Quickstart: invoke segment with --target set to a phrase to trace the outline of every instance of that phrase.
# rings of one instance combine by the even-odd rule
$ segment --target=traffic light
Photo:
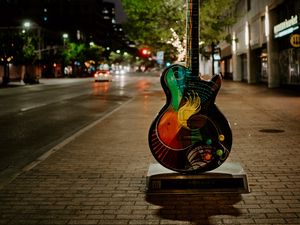
[[[140,51],[140,56],[143,57],[149,57],[151,54],[151,50],[150,52],[149,48],[141,48]]]

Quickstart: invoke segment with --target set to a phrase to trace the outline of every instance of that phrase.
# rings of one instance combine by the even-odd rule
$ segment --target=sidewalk
[[[84,77],[86,78],[40,78],[39,80],[39,84],[50,85],[59,84],[72,83],[81,81],[83,79],[94,79],[92,78],[88,78]],[[38,84],[26,84],[22,81],[11,81],[10,83],[9,81],[8,87],[5,87],[5,88],[26,86],[36,85]]]
[[[144,92],[99,121],[51,151],[37,163],[28,167],[14,180],[0,191],[0,224],[6,225],[11,224],[80,224],[125,225],[129,224],[144,225],[150,224],[159,225],[180,225],[259,224],[263,225],[274,224],[300,224],[300,169],[299,165],[300,155],[300,96],[291,95],[263,87],[225,81],[217,99],[217,104],[232,125],[234,141],[230,156],[227,161],[241,163],[247,173],[251,194],[219,194],[215,193],[195,195],[149,195],[145,193],[147,169],[154,160],[148,147],[147,136],[150,123],[165,101],[163,91],[149,90]]]

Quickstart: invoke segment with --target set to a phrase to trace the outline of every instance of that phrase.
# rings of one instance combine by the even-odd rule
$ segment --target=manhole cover
[[[284,130],[276,129],[260,129],[259,132],[270,133],[280,133],[284,132]]]

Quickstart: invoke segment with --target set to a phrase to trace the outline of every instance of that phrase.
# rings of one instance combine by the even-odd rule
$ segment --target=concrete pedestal
[[[223,192],[246,193],[250,192],[249,188],[246,174],[243,169],[239,163],[227,163],[225,162],[219,167],[214,170],[207,172],[193,175],[185,174],[178,173],[168,169],[157,163],[155,164],[150,164],[148,172],[146,179],[147,185],[147,193],[160,193],[193,194],[203,192]]]

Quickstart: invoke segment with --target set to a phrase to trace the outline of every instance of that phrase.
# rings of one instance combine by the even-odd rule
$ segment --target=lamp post
[[[62,61],[62,66],[61,70],[63,71],[61,71],[63,75],[67,75],[69,74],[69,70],[66,68],[65,67],[65,62],[66,64],[65,60],[66,60],[64,56],[64,59]],[[69,37],[68,33],[64,33],[62,34],[63,42],[63,48],[65,52],[66,49],[66,43]]]
[[[69,37],[68,33],[63,33],[62,37],[63,39],[63,46],[65,47],[66,42]]]
[[[24,60],[25,64],[24,67],[25,73],[22,77],[25,83],[38,83],[38,80],[41,75],[41,69],[42,49],[44,45],[42,41],[43,41],[42,34],[42,28],[37,24],[31,21],[27,20],[23,22],[22,27],[22,32],[24,35],[24,44],[23,48],[24,54]],[[36,57],[37,56],[38,61],[35,61]],[[37,46],[35,45],[35,41],[36,39]]]

